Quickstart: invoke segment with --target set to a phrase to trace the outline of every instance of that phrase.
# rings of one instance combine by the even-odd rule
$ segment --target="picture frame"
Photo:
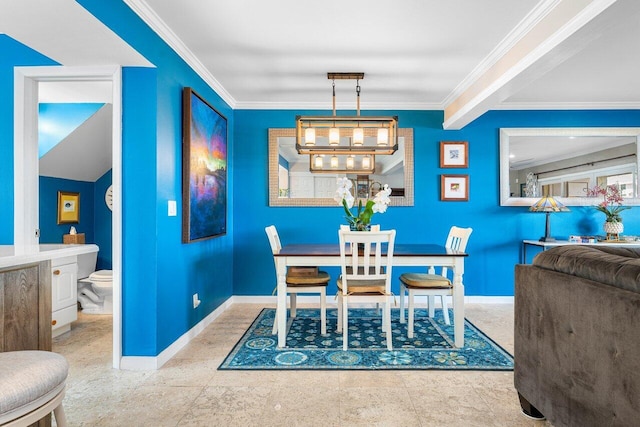
[[[62,224],[79,223],[80,193],[76,192],[58,191],[57,224]]]
[[[182,242],[188,243],[225,235],[227,226],[227,119],[190,87],[184,87],[183,92],[183,138],[182,211]]]
[[[441,191],[440,200],[445,201],[468,201],[469,197],[469,175],[441,175]]]
[[[440,141],[440,168],[468,168],[468,141]]]

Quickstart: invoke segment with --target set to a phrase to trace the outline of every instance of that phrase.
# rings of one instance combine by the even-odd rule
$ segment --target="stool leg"
[[[67,427],[68,425],[66,418],[66,417],[62,404],[61,404],[55,408],[53,412],[55,417],[56,423],[58,427]]]

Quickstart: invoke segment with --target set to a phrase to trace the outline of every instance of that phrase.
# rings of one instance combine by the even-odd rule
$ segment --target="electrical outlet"
[[[198,294],[196,293],[194,294],[193,295],[193,307],[194,309],[198,307],[199,306],[201,302],[198,297]]]

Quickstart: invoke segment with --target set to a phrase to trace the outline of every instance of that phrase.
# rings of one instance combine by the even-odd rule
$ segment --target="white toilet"
[[[112,270],[103,270],[95,271],[97,257],[97,253],[93,253],[94,257],[78,258],[78,291],[77,298],[82,308],[83,313],[88,314],[113,314],[113,295],[112,274]]]

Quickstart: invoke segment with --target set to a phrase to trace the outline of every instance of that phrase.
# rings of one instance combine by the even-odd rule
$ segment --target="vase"
[[[371,231],[371,224],[350,224],[350,230],[353,231]]]
[[[607,235],[607,239],[608,237],[614,234],[617,239],[622,232],[623,232],[624,228],[624,227],[622,222],[605,222],[604,225],[604,230]]]

